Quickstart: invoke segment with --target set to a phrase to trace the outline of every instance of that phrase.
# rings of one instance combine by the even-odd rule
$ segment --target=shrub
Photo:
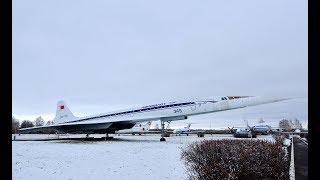
[[[34,127],[34,125],[31,121],[27,120],[23,120],[20,126],[20,128],[23,128]]]
[[[249,140],[203,140],[205,141],[192,143],[185,149],[182,150],[181,158],[183,159],[187,169],[189,179],[211,180],[216,179],[289,179],[289,160],[285,152],[282,147],[282,143],[259,140],[253,141]]]
[[[275,142],[280,144],[284,142],[285,139],[290,139],[290,138],[288,134],[281,134],[279,135],[273,135],[272,137],[274,138]]]

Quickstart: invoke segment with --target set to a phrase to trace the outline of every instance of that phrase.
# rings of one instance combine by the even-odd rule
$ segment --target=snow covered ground
[[[147,180],[151,179],[155,180],[160,179],[186,179],[186,174],[183,163],[180,159],[181,148],[195,141],[200,141],[204,139],[215,139],[233,138],[232,135],[206,135],[203,139],[196,136],[174,136],[168,137],[166,142],[159,142],[160,135],[148,135],[138,136],[114,136],[115,140],[103,141],[86,141],[70,140],[48,141],[12,141],[12,165],[13,179],[30,179],[34,180],[55,179],[77,180],[86,179],[92,179],[96,180],[105,179],[111,180],[132,179]],[[55,137],[52,135],[16,135],[16,139],[28,139]],[[263,139],[272,140],[272,136],[258,136],[258,139]],[[84,135],[71,135],[68,137],[84,137]],[[104,135],[94,135],[94,137],[101,137]]]

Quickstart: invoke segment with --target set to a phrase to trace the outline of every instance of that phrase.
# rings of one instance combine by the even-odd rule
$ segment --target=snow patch
[[[12,159],[13,179],[35,180],[52,179],[93,179],[97,180],[104,179],[138,179],[142,180],[146,179],[186,179],[187,177],[183,163],[180,159],[181,148],[185,147],[192,142],[199,141],[206,139],[233,139],[232,135],[205,135],[204,139],[196,136],[176,136],[168,137],[166,142],[159,142],[160,135],[144,135],[142,136],[115,136],[115,139],[111,141],[51,141],[12,141]],[[49,135],[16,135],[17,139],[31,139],[36,137],[47,138]],[[261,139],[272,140],[272,136],[259,136],[255,139]],[[70,137],[80,137],[85,135],[70,135]],[[104,135],[90,135],[96,137],[101,137]]]

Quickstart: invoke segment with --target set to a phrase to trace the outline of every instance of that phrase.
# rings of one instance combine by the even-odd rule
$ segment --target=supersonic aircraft
[[[59,101],[57,105],[56,115],[54,119],[54,124],[46,126],[28,128],[24,128],[19,130],[20,133],[36,133],[40,131],[51,130],[61,133],[84,133],[88,135],[92,133],[105,133],[108,137],[108,133],[114,133],[119,130],[124,129],[130,129],[137,123],[160,120],[161,124],[161,137],[160,141],[165,141],[164,123],[174,121],[187,119],[190,116],[229,110],[270,103],[286,100],[289,98],[262,97],[258,96],[225,96],[221,97],[210,98],[188,101],[179,101],[155,104],[141,107],[117,111],[101,114],[82,117],[75,117],[63,101]]]

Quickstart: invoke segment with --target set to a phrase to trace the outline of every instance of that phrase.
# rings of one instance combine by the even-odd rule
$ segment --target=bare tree
[[[302,125],[298,119],[296,117],[292,122],[294,129],[302,129]]]
[[[44,121],[42,117],[40,115],[35,121],[35,126],[43,126],[44,125]]]
[[[282,119],[279,123],[279,127],[282,128],[286,131],[291,131],[293,128],[292,122],[286,119]]]
[[[34,127],[34,125],[32,121],[27,120],[23,120],[21,124],[20,128],[23,128]]]
[[[15,134],[19,128],[20,124],[19,120],[15,119],[17,118],[12,117],[12,133]]]
[[[48,126],[49,125],[53,125],[53,121],[47,121],[46,125]]]

